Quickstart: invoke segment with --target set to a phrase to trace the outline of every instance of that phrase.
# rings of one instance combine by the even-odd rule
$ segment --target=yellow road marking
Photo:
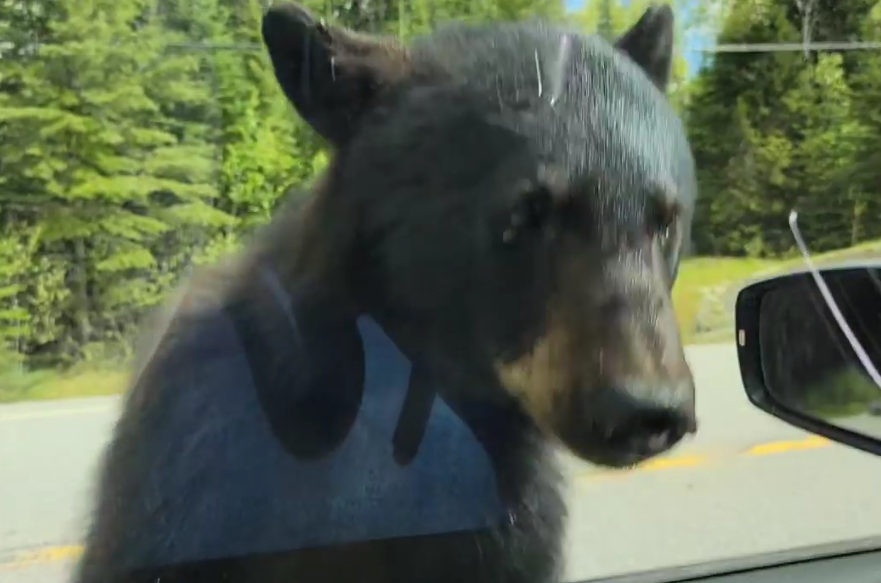
[[[821,448],[831,445],[833,442],[825,438],[818,436],[812,436],[805,439],[792,441],[773,442],[752,447],[745,452],[745,455],[758,456],[781,453]]]
[[[703,467],[722,458],[718,457],[691,455],[685,456],[655,459],[644,463],[630,470],[599,471],[580,473],[575,478],[593,481],[611,478],[625,478],[641,473],[692,467]],[[84,549],[80,546],[56,546],[15,553],[10,560],[0,560],[0,571],[73,560],[79,557]],[[735,457],[755,457],[797,451],[811,450],[826,447],[832,444],[830,440],[815,435],[805,439],[767,443],[752,447]]]
[[[653,471],[676,468],[683,467],[691,467],[706,464],[709,460],[703,456],[684,456],[680,457],[663,458],[649,461],[635,468],[640,471]]]
[[[0,570],[7,570],[23,568],[36,565],[55,563],[78,558],[83,553],[83,546],[60,546],[58,547],[49,547],[28,551],[21,552],[17,554],[9,561],[0,563]]]
[[[581,472],[576,475],[576,479],[586,479],[590,481],[629,477],[636,473],[640,473],[679,468],[704,466],[727,456],[701,456],[693,455],[676,457],[654,459],[627,470],[596,470],[585,472]],[[816,436],[811,436],[804,439],[774,442],[767,443],[751,447],[735,457],[756,457],[796,451],[810,450],[827,447],[835,443],[825,438]]]
[[[593,481],[612,479],[622,479],[630,477],[634,474],[678,468],[702,466],[707,464],[712,460],[709,457],[692,455],[694,456],[687,456],[663,458],[648,461],[629,469],[613,470],[595,470],[576,474],[575,478]]]

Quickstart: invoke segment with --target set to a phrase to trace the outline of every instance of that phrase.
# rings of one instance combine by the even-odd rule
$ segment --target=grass
[[[684,261],[673,292],[673,300],[684,343],[689,344],[734,341],[734,302],[737,291],[752,279],[758,279],[793,270],[803,269],[805,265],[801,256],[784,259],[716,258],[702,257]],[[815,264],[821,266],[843,262],[873,259],[881,259],[881,241],[873,241],[849,248],[816,255],[812,257]]]
[[[724,328],[723,324],[713,320],[725,320],[725,311],[731,308],[725,304],[725,296],[730,287],[759,273],[776,267],[780,263],[773,260],[701,257],[684,261],[673,290],[673,301],[684,343],[693,343],[698,340],[711,341],[712,333]],[[699,320],[711,320],[704,326],[708,333],[700,329]]]
[[[50,372],[10,373],[0,376],[0,403],[10,403],[24,401],[51,400],[115,395],[125,389],[126,372],[111,370],[90,370],[86,369],[64,374],[59,374]]]
[[[768,276],[803,266],[803,259],[767,260],[760,259],[699,257],[683,261],[678,279],[673,291],[673,301],[685,344],[732,341],[734,336],[733,313],[733,300],[738,289],[751,279]],[[0,403],[30,400],[42,400],[111,395],[119,392],[125,388],[126,373],[106,370],[83,370],[62,375],[50,373],[0,374]],[[881,241],[859,245],[852,248],[815,256],[814,261],[819,265],[837,262],[881,257]]]
[[[37,384],[30,393],[29,398],[33,400],[43,400],[103,396],[116,394],[123,390],[128,377],[127,372],[103,370],[87,370],[80,372],[56,377]]]

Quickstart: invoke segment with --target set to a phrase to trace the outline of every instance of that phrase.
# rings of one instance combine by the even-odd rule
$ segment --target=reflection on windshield
[[[822,443],[756,411],[743,394],[732,334],[734,296],[745,282],[802,266],[785,218],[793,207],[816,264],[877,258],[881,252],[881,199],[877,192],[881,145],[881,53],[874,50],[815,50],[803,42],[878,41],[881,10],[875,1],[771,3],[671,0],[673,20],[646,0],[306,1],[264,20],[269,1],[92,0],[79,3],[19,2],[0,8],[0,479],[0,578],[11,581],[114,580],[141,568],[144,577],[252,579],[389,580],[436,576],[445,580],[582,580],[876,534],[878,465]],[[793,331],[770,330],[784,354],[845,364],[826,375],[807,365],[786,381],[793,395],[866,395],[873,385],[841,332],[827,332],[829,354],[808,355]],[[872,317],[855,317],[856,296],[838,293],[839,306],[870,357],[880,349]],[[822,309],[815,289],[779,298],[780,309]],[[858,414],[877,421],[879,404],[867,397]],[[860,306],[874,303],[877,287],[867,287]],[[836,410],[843,424],[857,413]]]

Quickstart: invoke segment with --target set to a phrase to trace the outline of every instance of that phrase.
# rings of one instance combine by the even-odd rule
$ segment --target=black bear
[[[359,34],[316,19],[298,5],[282,2],[265,13],[262,32],[280,86],[298,113],[334,148],[332,163],[306,204],[285,208],[243,254],[226,265],[194,276],[155,321],[102,466],[91,528],[75,578],[78,583],[198,581],[328,583],[557,583],[566,515],[556,444],[599,466],[626,467],[667,451],[696,428],[694,390],[671,301],[671,289],[690,237],[696,187],[692,155],[681,123],[665,96],[672,60],[673,15],[668,6],[653,7],[616,43],[541,22],[448,25],[405,46],[392,39]]]

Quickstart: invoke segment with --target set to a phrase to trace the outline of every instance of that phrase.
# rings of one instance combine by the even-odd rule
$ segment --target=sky
[[[686,33],[685,44],[686,53],[685,56],[688,63],[688,70],[689,76],[694,75],[698,70],[703,60],[703,55],[697,49],[711,45],[712,41],[710,36],[703,32],[697,31],[690,31]],[[567,7],[571,10],[581,8],[584,4],[591,0],[566,0]],[[630,0],[620,0],[624,6],[628,5]],[[688,12],[686,9],[684,16],[687,16]],[[694,0],[698,2],[701,0]]]

